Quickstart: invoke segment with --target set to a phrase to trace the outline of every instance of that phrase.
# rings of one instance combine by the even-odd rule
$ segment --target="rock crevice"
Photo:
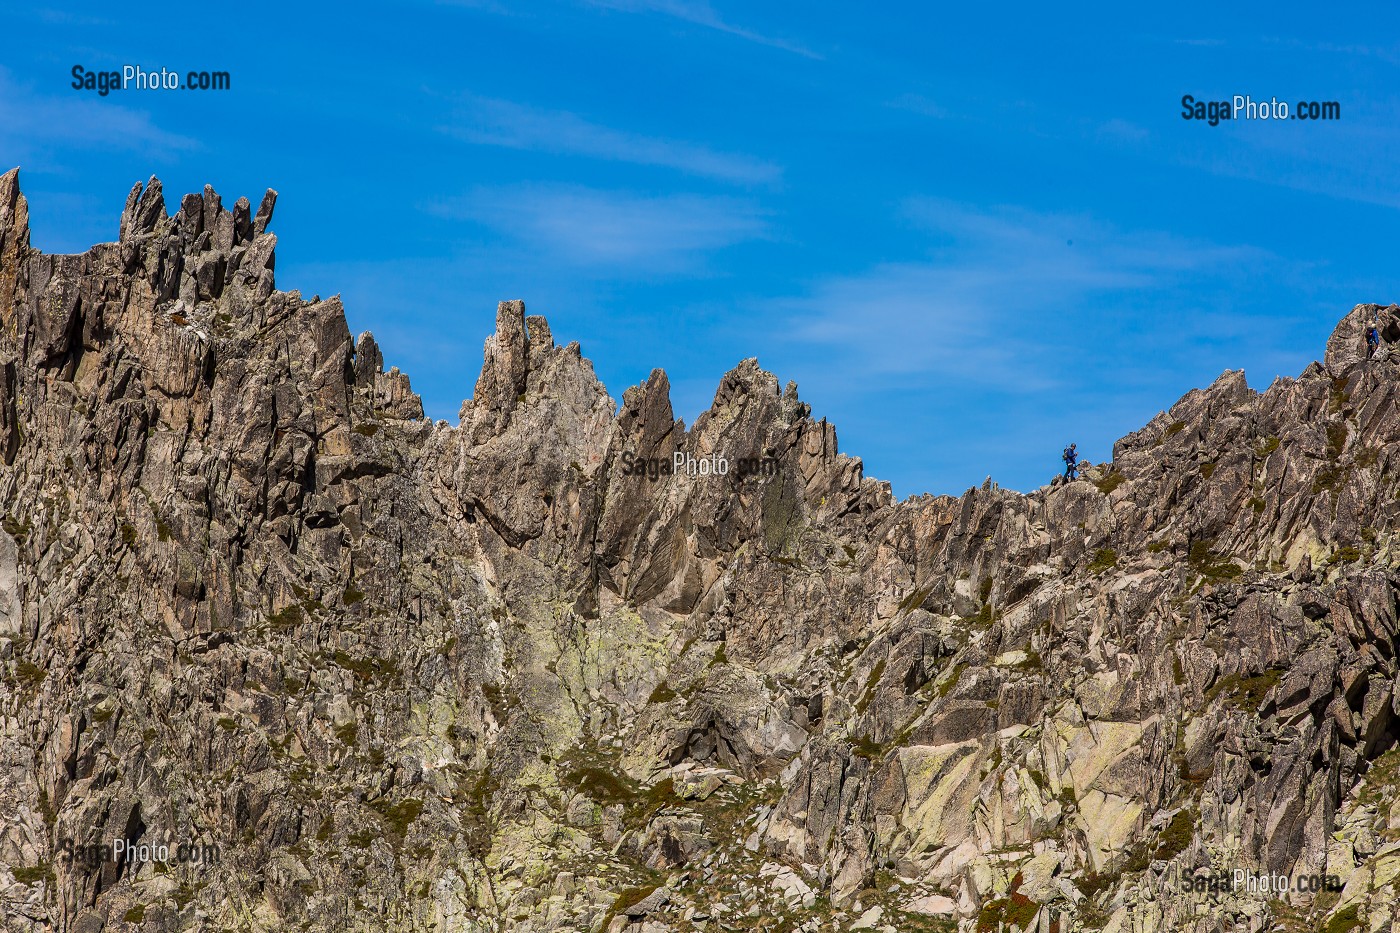
[[[7,930],[348,929],[564,931],[1050,929],[1386,928],[1400,868],[1397,527],[1399,308],[1361,304],[1340,321],[1319,363],[1258,393],[1235,371],[1186,396],[1114,447],[1113,460],[1023,495],[994,486],[900,501],[838,448],[835,429],[751,359],[737,364],[692,426],[675,418],[664,371],[612,401],[575,343],[557,347],[545,319],[502,301],[474,391],[456,425],[425,421],[420,399],[367,332],[352,340],[341,304],[275,288],[274,192],[226,208],[212,188],[185,196],[170,216],[158,179],[130,190],[116,241],[70,257],[33,251],[17,172],[0,175],[0,707],[0,903]],[[1335,880],[1338,891],[1275,894],[1180,883],[1237,869]],[[81,852],[115,839],[218,853],[202,863],[117,863]],[[669,470],[678,454],[685,464],[727,459],[726,474]],[[1374,323],[1383,347],[1368,359],[1363,332]]]

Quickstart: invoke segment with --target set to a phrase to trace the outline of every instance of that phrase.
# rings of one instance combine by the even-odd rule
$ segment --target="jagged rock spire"
[[[511,300],[498,303],[495,332],[485,342],[484,351],[485,361],[473,397],[474,420],[473,433],[480,439],[499,432],[508,421],[517,401],[526,392],[529,364],[529,339],[526,327],[524,301]]]
[[[0,689],[8,730],[0,747],[0,810],[11,815],[0,856],[0,912],[52,930],[97,930],[141,904],[147,925],[232,927],[271,904],[278,926],[407,928],[451,899],[454,921],[523,933],[606,927],[682,928],[688,918],[812,916],[859,927],[852,901],[893,929],[1043,910],[1020,926],[1201,930],[1268,916],[1268,899],[1204,900],[1176,885],[1225,849],[1234,864],[1288,875],[1333,872],[1348,892],[1308,921],[1383,924],[1397,899],[1389,838],[1400,832],[1392,749],[1400,740],[1396,693],[1400,424],[1397,308],[1361,307],[1338,328],[1327,361],[1255,394],[1235,371],[1184,397],[1082,477],[1023,495],[994,486],[897,502],[836,447],[835,430],[750,359],[730,372],[689,431],[674,417],[661,370],[614,405],[574,343],[558,349],[543,319],[503,302],[461,427],[426,423],[407,383],[366,333],[353,343],[339,299],[306,301],[272,287],[271,200],[224,209],[212,189],[186,197],[168,218],[157,182],[132,189],[120,241],[73,256],[46,256],[27,247],[27,214],[13,173],[0,177],[1,312],[20,335],[0,355]],[[185,839],[192,834],[238,847],[179,893],[144,867],[112,873],[63,858],[62,839]],[[728,473],[621,469],[674,456],[729,459]],[[1369,361],[1357,357],[1367,315],[1387,344]]]
[[[0,323],[3,327],[0,338],[5,345],[15,342],[14,301],[17,285],[17,273],[21,258],[29,251],[29,227],[27,202],[20,190],[18,167],[0,175]]]

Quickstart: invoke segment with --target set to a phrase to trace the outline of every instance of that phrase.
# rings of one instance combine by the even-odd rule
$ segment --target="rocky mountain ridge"
[[[47,256],[29,247],[27,209],[14,171],[0,177],[0,664],[1,901],[7,930],[233,929],[548,931],[817,930],[1390,930],[1400,861],[1400,700],[1396,697],[1397,360],[1400,308],[1360,305],[1340,321],[1321,362],[1256,394],[1236,371],[1187,396],[1115,447],[1112,462],[1023,496],[994,486],[900,502],[837,448],[835,430],[751,359],[731,370],[694,426],[675,419],[663,371],[612,401],[575,344],[557,346],[544,319],[502,302],[478,382],[456,425],[425,421],[420,401],[366,333],[352,340],[340,303],[275,289],[274,194],[227,209],[209,187],[168,212],[158,180],[132,188],[115,241],[74,256]],[[675,457],[773,463],[750,476],[633,475],[626,464]],[[198,863],[72,857],[113,841],[202,852]],[[1237,870],[1289,879],[1286,894],[1219,879]],[[1367,361],[1363,328],[1374,320],[1385,340]]]

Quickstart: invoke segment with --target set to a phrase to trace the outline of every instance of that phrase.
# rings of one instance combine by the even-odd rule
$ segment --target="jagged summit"
[[[175,215],[167,214],[161,181],[153,175],[146,184],[133,184],[121,216],[119,243],[127,245],[122,262],[137,261],[136,244],[161,244],[147,269],[158,304],[175,303],[173,312],[188,320],[199,303],[216,301],[234,280],[257,300],[273,295],[276,236],[268,231],[278,192],[268,188],[254,216],[248,198],[238,198],[232,211],[223,208],[220,196],[207,184],[202,194],[185,194]],[[507,423],[523,392],[531,365],[542,369],[556,349],[546,318],[537,315],[526,318],[523,300],[500,302],[493,336],[488,337],[474,398],[465,400],[459,417],[465,422],[469,411],[479,412],[469,430],[489,432]],[[1396,306],[1360,305],[1340,321],[1328,342],[1322,369],[1334,374],[1365,359],[1365,322],[1375,322],[1383,334],[1383,347],[1400,340],[1400,322]],[[0,177],[0,252],[8,248],[13,255],[28,248],[28,211],[15,168]],[[731,398],[777,390],[777,379],[751,358],[740,362],[719,384],[711,411],[723,408]],[[421,408],[421,400],[411,392],[409,378],[394,368],[385,380],[385,403],[407,415]],[[1177,408],[1213,392],[1228,401],[1252,394],[1241,372],[1227,372],[1208,389],[1192,390],[1177,403]],[[368,331],[352,346],[353,365],[363,380],[383,370],[382,354]],[[663,392],[666,411],[670,411],[669,384],[659,369],[644,385],[627,391]],[[585,371],[581,380],[593,379],[591,362],[583,357],[575,341],[561,350]],[[796,385],[790,382],[782,397],[796,403]],[[1178,420],[1165,412],[1143,430],[1150,434],[1161,419]],[[1143,435],[1143,431],[1119,440],[1117,447]],[[284,296],[300,301],[299,291]]]
[[[224,210],[214,192],[186,196],[171,217],[155,180],[130,196],[118,240],[70,257],[32,251],[16,173],[0,176],[0,804],[0,909],[10,930],[148,929],[573,931],[1050,929],[1384,928],[1394,915],[1400,854],[1397,566],[1400,308],[1360,305],[1338,324],[1321,362],[1256,394],[1232,371],[1115,444],[1113,461],[1023,496],[994,486],[900,502],[837,449],[834,429],[750,359],[723,377],[712,406],[688,428],[675,417],[660,369],[613,404],[585,359],[518,302],[501,303],[476,387],[456,426],[424,420],[420,401],[367,332],[353,341],[338,298],[308,301],[273,286],[271,201]],[[115,862],[99,854],[114,839],[137,846],[215,846],[215,862]],[[1336,892],[1194,885],[1236,870],[1333,883]],[[1367,360],[1368,321],[1384,339]]]

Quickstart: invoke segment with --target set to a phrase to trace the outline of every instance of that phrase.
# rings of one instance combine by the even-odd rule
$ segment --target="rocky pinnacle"
[[[27,206],[15,170],[0,176],[0,908],[6,931],[193,930],[622,931],[1243,930],[1386,929],[1396,918],[1400,852],[1397,570],[1400,308],[1361,304],[1340,320],[1319,362],[1256,393],[1236,371],[1188,394],[1114,447],[1112,460],[1023,495],[988,484],[960,495],[896,499],[837,446],[837,431],[752,359],[737,364],[693,425],[675,418],[664,371],[611,399],[576,343],[561,345],[520,300],[500,303],[480,374],[456,424],[425,420],[420,399],[367,332],[353,339],[340,302],[277,290],[272,192],[225,207],[212,187],[167,204],[158,179],[131,188],[113,241],[76,255],[46,255],[30,247]],[[1375,323],[1383,343],[1368,359],[1364,330]]]

